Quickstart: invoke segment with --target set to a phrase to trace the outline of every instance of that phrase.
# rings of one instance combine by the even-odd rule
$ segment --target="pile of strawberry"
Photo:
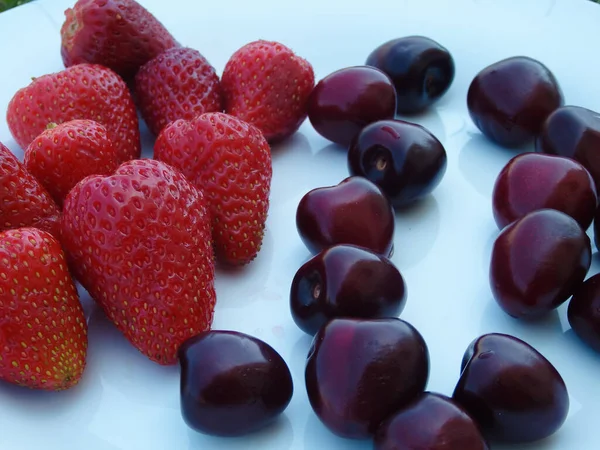
[[[234,52],[220,77],[199,51],[182,46],[151,13],[133,0],[79,0],[67,13],[61,32],[64,71],[39,77],[15,94],[8,106],[7,121],[13,137],[26,153],[22,163],[0,143],[0,379],[31,388],[61,391],[76,385],[85,370],[88,329],[75,284],[78,280],[135,348],[159,364],[175,364],[179,347],[186,340],[211,327],[216,299],[214,286],[215,264],[242,265],[250,263],[260,250],[268,212],[272,172],[270,144],[292,135],[306,118],[307,99],[315,83],[311,65],[278,42],[255,41]],[[153,159],[141,159],[138,111],[156,138]]]

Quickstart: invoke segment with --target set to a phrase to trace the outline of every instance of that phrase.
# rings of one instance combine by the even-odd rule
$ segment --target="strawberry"
[[[7,112],[7,120],[11,133],[19,145],[24,149],[41,133],[45,130],[49,123],[61,123],[76,119],[87,119],[94,120],[105,126],[111,140],[117,149],[120,162],[140,157],[141,147],[137,113],[130,93],[124,81],[113,71],[100,65],[81,64],[56,73],[45,75],[35,79],[30,85],[19,90],[10,101]]]
[[[39,180],[61,208],[64,198],[71,189],[81,180],[87,176],[95,174],[107,175],[113,172],[119,165],[116,148],[110,140],[105,127],[92,120],[73,120],[59,125],[53,124],[32,141],[25,153],[24,164],[27,170]]]
[[[157,135],[164,126],[173,121],[179,119],[189,120],[202,113],[222,111],[222,104],[219,79],[215,70],[203,56],[196,50],[189,48],[174,48],[163,53],[144,65],[137,74],[135,80],[135,89],[137,102],[141,113],[150,130]]]
[[[36,179],[23,166],[11,151],[0,142],[0,231],[16,228],[31,226],[41,229],[59,237],[60,227],[60,211],[50,195]]]
[[[180,169],[192,182],[208,196],[213,225],[213,237],[216,255],[221,262],[232,265],[245,265],[255,258],[261,247],[268,210],[272,168],[270,148],[260,131],[255,127],[235,117],[221,113],[205,113],[190,121],[178,120],[165,127],[156,140],[154,151],[154,157]]]
[[[290,136],[298,129],[307,116],[307,102],[315,82],[313,69],[309,62],[297,56],[287,47],[277,42],[260,40],[245,45],[233,54],[225,67],[221,82],[226,112],[258,127],[263,133],[268,141],[272,143]]]
[[[73,7],[65,11],[65,21],[61,28],[61,55],[66,68],[81,63],[100,64],[110,68],[129,82],[141,66],[166,50],[180,45],[163,25],[147,10],[134,0],[78,0]]]
[[[209,217],[202,193],[189,183],[182,174],[162,162],[146,159],[126,162],[111,176],[91,176],[84,179],[72,189],[65,199],[62,221],[63,242],[76,277],[103,309],[108,317],[135,347],[153,361],[163,365],[176,364],[178,347],[187,339],[211,327],[216,298],[214,287],[214,258],[211,246]]]
[[[62,390],[76,386],[85,370],[87,347],[87,324],[74,282],[71,278],[60,243],[47,232],[34,228],[22,228],[0,232],[0,379],[33,389]]]

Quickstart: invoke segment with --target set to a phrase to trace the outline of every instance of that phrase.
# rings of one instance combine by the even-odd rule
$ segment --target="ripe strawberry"
[[[58,237],[60,230],[60,211],[50,195],[34,177],[23,166],[11,151],[0,142],[0,231],[16,228],[31,226],[44,230]]]
[[[164,126],[173,121],[179,119],[189,120],[202,113],[222,111],[222,103],[219,79],[215,70],[203,56],[196,50],[189,48],[173,48],[163,53],[144,65],[137,74],[135,80],[136,99],[142,115],[150,130],[157,135]]]
[[[112,176],[90,176],[79,183],[67,196],[64,203],[62,225],[64,245],[77,278],[131,343],[150,359],[164,365],[175,364],[179,346],[187,339],[210,328],[215,304],[214,277],[214,260],[210,237],[210,221],[202,193],[189,183],[182,174],[162,162],[146,159],[124,162]]]
[[[106,128],[95,121],[89,120],[74,120],[58,125],[52,124],[28,145],[25,153],[24,164],[27,170],[38,179],[54,199],[58,206],[62,207],[65,196],[77,183],[87,176],[96,174],[107,175],[116,170],[119,165],[116,149],[108,137]]]
[[[79,383],[86,364],[87,342],[87,325],[74,283],[70,276],[63,252],[58,241],[49,234],[36,228],[22,228],[0,232],[0,379],[29,388],[49,390],[65,390]]]
[[[110,68],[127,80],[131,79],[141,66],[169,48],[178,46],[177,42],[164,26],[147,10],[134,0],[78,0],[73,7],[65,11],[66,18],[61,28],[61,54],[66,67],[82,63],[100,64]]]
[[[314,72],[309,62],[297,56],[288,47],[276,42],[260,40],[245,45],[233,54],[226,65],[222,76],[221,85],[223,92],[226,112],[258,127],[270,143],[289,137],[298,129],[307,116],[307,100],[314,86]]]
[[[154,157],[178,168],[200,189],[204,191],[208,197],[213,224],[213,237],[216,254],[220,261],[233,265],[247,264],[255,258],[261,247],[269,205],[269,198],[272,169],[270,148],[260,131],[255,127],[227,114],[219,113],[205,113],[190,121],[178,120],[165,127],[158,137],[154,149]]]
[[[28,86],[19,90],[10,101],[7,112],[7,120],[11,133],[19,145],[24,149],[41,133],[45,130],[49,123],[61,123],[76,119],[87,119],[94,120],[106,127],[109,137],[117,149],[120,162],[140,157],[141,147],[137,113],[130,93],[124,81],[115,73],[109,69],[99,65],[81,64],[62,71],[37,78]]]

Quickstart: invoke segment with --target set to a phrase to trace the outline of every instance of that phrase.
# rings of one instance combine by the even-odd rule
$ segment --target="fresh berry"
[[[163,25],[147,10],[134,0],[78,0],[73,7],[65,11],[66,19],[61,28],[61,56],[66,67],[84,63],[100,64],[110,68],[127,80],[131,79],[141,66],[166,50],[179,45],[175,39]]]
[[[76,119],[87,119],[94,120],[106,127],[109,137],[117,149],[120,163],[140,157],[141,151],[140,134],[136,109],[131,95],[124,81],[113,71],[99,65],[81,64],[56,73],[45,75],[35,79],[26,87],[19,90],[10,101],[7,112],[7,120],[9,128],[15,140],[24,149],[52,123],[58,124]]]
[[[180,343],[211,327],[215,302],[213,254],[210,242],[210,221],[202,193],[192,186],[182,174],[159,161],[144,159],[123,163],[112,176],[90,176],[79,183],[67,196],[64,203],[62,223],[63,242],[76,277],[130,342],[150,359],[164,365],[175,364]]]
[[[235,117],[221,113],[205,113],[190,121],[178,120],[165,127],[158,137],[154,149],[154,157],[181,170],[207,197],[213,222],[213,236],[216,254],[219,261],[231,265],[243,265],[253,260],[260,250],[269,207],[269,199],[272,171],[270,148],[266,140],[257,128]]]
[[[575,292],[568,306],[568,320],[574,333],[584,342],[596,351],[600,353],[600,274],[595,274],[584,282]]]
[[[60,210],[50,195],[34,176],[30,174],[9,149],[0,142],[0,231],[11,229],[32,226],[48,232],[56,237],[60,237]]]
[[[39,229],[29,227],[0,232],[0,379],[29,388],[48,390],[62,390],[70,388],[78,383],[86,367],[87,339],[87,324],[75,285],[69,273],[64,254],[58,241],[48,233]]]
[[[312,66],[304,59],[294,54],[292,50],[277,42],[259,40],[245,45],[233,54],[226,65],[222,77],[222,84],[226,112],[258,127],[269,142],[274,142],[288,137],[298,129],[307,116],[307,102],[314,85],[314,74]]]
[[[107,175],[113,172],[119,165],[116,149],[108,136],[106,128],[98,123],[91,120],[74,120],[58,125],[52,124],[36,138],[32,142],[25,151],[24,165],[29,172],[36,177],[51,195],[61,208],[65,197],[77,183],[87,176],[96,174]]]

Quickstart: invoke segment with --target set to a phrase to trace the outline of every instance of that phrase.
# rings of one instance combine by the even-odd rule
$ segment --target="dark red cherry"
[[[310,191],[302,198],[297,209],[296,218],[297,229],[302,240],[310,251],[315,254],[331,246],[338,244],[349,244],[367,248],[385,256],[389,256],[393,245],[395,222],[394,212],[390,203],[383,193],[375,184],[363,177],[354,176],[347,178],[335,186],[317,188]]]
[[[600,352],[600,274],[596,274],[584,282],[575,292],[569,303],[568,310],[568,320],[573,330],[578,337],[596,351]]]
[[[459,403],[479,425],[484,436],[488,439],[501,442],[522,443],[537,441],[553,434],[561,427],[567,416],[569,408],[569,397],[564,381],[553,365],[535,349],[520,339],[508,335],[492,333],[481,336],[470,345],[465,355],[466,362],[452,398]]]
[[[488,446],[480,432],[478,426],[462,407],[446,396],[435,393],[424,393],[410,404],[401,409],[381,424],[375,436],[374,450],[413,450],[417,449],[438,450],[489,450]]]
[[[342,69],[332,73],[318,82],[312,92],[308,102],[308,117],[315,130],[324,137],[334,142],[347,147],[354,136],[367,124],[380,120],[393,118],[396,110],[396,93],[392,82],[388,76],[378,69],[367,66],[356,66]]]
[[[500,145],[510,147],[518,146],[528,143],[536,137],[548,116],[564,103],[562,92],[556,79],[549,69],[540,62],[528,57],[519,56],[506,59],[490,65],[477,74],[469,87],[467,99],[468,110],[473,121],[483,134]]]
[[[292,316],[296,324],[306,333],[314,334],[329,320],[336,317],[377,318],[379,317],[398,317],[406,305],[406,290],[403,277],[393,263],[387,258],[364,248],[347,245],[336,245],[321,252],[304,264],[297,272],[292,282],[290,294],[290,303]]]
[[[199,335],[188,340],[180,347],[179,356],[181,367],[181,409],[183,417],[188,426],[202,433],[223,436],[237,436],[249,433],[265,427],[285,410],[291,399],[293,392],[293,384],[288,366],[279,354],[270,346],[257,338],[238,332],[213,330]]]
[[[379,319],[360,319],[338,318],[330,321],[315,335],[308,357],[305,373],[306,387],[311,406],[318,417],[333,433],[346,438],[365,439],[373,435],[381,422],[392,414],[408,404],[425,390],[429,372],[429,356],[427,347],[420,333],[411,325],[397,318]]]
[[[576,221],[568,215],[555,210],[546,209],[532,212],[508,226],[500,233],[493,246],[491,259],[490,276],[491,289],[495,299],[503,310],[510,315],[517,318],[536,318],[556,308],[568,299],[583,281],[591,264],[591,246],[589,238]]]
[[[600,114],[585,108],[574,106],[564,106],[554,111],[546,120],[536,141],[536,151],[568,157],[576,159],[588,169],[595,181],[597,188],[600,187]]]
[[[408,36],[386,42],[377,48],[368,56],[366,64],[378,68],[387,74],[392,80],[396,89],[397,97],[397,112],[401,114],[407,114],[419,112],[430,106],[446,93],[453,81],[455,73],[454,61],[449,51],[434,40],[421,36]]]
[[[592,222],[598,203],[595,184],[588,171],[579,163],[572,159],[558,156],[533,153],[525,153],[512,158],[500,173],[495,184],[493,194],[493,213],[497,225],[501,229],[530,212],[541,209],[555,209],[563,212],[573,217],[586,230]]]
[[[367,125],[352,141],[348,155],[349,173],[366,177],[381,188],[395,207],[404,206],[431,193],[441,181],[445,173],[447,165],[447,157],[445,149],[438,139],[422,126],[400,120],[384,120]]]

